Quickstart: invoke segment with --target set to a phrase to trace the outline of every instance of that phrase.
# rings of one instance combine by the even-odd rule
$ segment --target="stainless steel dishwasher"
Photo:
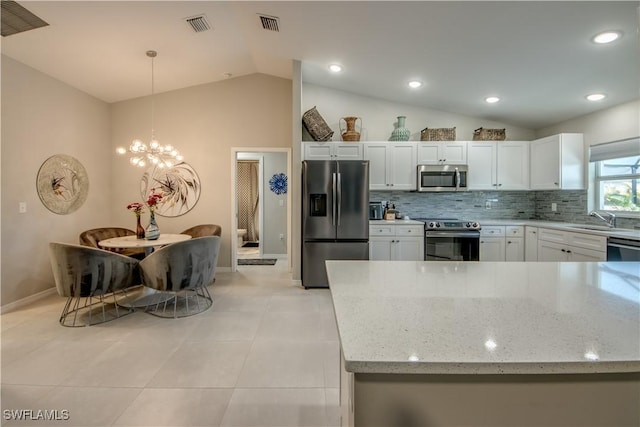
[[[640,241],[615,237],[609,237],[607,248],[607,261],[627,261],[640,262]]]

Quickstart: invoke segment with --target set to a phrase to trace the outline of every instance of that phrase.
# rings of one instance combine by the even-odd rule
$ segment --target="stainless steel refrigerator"
[[[369,260],[368,242],[369,238],[368,212],[369,200],[369,162],[358,160],[343,161],[303,161],[302,170],[302,186],[303,193],[302,202],[302,283],[305,288],[322,287],[329,287],[325,266],[325,260]]]

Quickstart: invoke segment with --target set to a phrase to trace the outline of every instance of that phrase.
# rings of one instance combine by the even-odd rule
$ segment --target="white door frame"
[[[283,147],[231,147],[231,182],[232,188],[231,219],[230,224],[232,225],[231,234],[231,272],[237,272],[237,189],[237,166],[236,161],[238,158],[238,153],[252,153],[258,156],[262,153],[287,153],[287,169],[286,173],[290,183],[292,170],[291,163],[291,156],[292,158],[291,148]],[[292,271],[292,262],[291,245],[292,233],[291,226],[292,222],[291,199],[291,192],[287,190],[287,240],[286,244],[287,250],[287,255],[288,271]],[[262,218],[260,221],[261,234],[263,231]],[[292,188],[289,184],[288,189]],[[261,254],[263,249],[261,246]]]

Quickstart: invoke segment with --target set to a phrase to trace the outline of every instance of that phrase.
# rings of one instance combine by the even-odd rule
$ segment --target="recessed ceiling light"
[[[486,98],[485,97],[485,102],[490,103],[496,103],[500,101],[500,99],[499,97],[491,96]]]
[[[413,89],[415,89],[419,88],[424,84],[420,81],[416,80],[413,80],[408,82],[408,86]]]
[[[337,64],[332,64],[328,67],[331,72],[337,73],[342,71],[343,69],[343,67],[341,65]]]
[[[605,98],[607,96],[603,94],[591,94],[587,96],[586,95],[586,99],[590,101],[599,101]]]
[[[596,43],[601,44],[605,44],[610,43],[616,40],[621,37],[621,32],[617,31],[608,31],[597,34],[592,40]]]

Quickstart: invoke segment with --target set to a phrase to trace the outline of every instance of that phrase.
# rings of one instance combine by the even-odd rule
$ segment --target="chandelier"
[[[116,148],[117,153],[122,155],[130,153],[130,163],[135,166],[144,167],[149,164],[161,168],[168,168],[182,161],[184,159],[172,145],[161,145],[155,136],[154,121],[154,59],[157,55],[156,51],[150,50],[145,53],[151,60],[151,139],[149,145],[138,139],[133,140],[128,149],[121,147]]]

